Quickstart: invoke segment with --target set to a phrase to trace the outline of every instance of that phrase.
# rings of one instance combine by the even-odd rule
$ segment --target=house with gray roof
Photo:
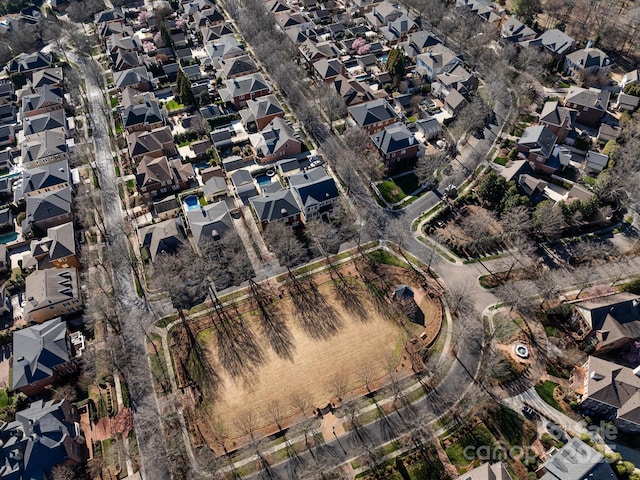
[[[58,109],[43,114],[31,116],[24,119],[22,123],[23,129],[22,135],[25,137],[48,130],[62,129],[67,137],[71,133],[68,122],[63,109]]]
[[[224,36],[229,35],[233,35],[234,33],[232,26],[228,23],[222,23],[224,24],[210,25],[201,28],[200,31],[202,35],[203,41],[205,45],[219,39]]]
[[[28,136],[21,144],[21,150],[22,164],[26,169],[50,163],[58,162],[62,160],[68,160],[69,156],[69,152],[64,129],[58,127],[57,129],[47,130]]]
[[[177,154],[177,150],[171,130],[168,126],[164,126],[147,131],[136,131],[128,135],[127,139],[129,154],[132,160],[137,164],[146,156],[156,158],[164,156],[170,157]]]
[[[82,310],[83,303],[80,291],[77,270],[73,268],[59,269],[51,269],[37,270],[26,277],[25,282],[25,296],[26,300],[23,317],[28,323],[41,323],[60,316],[74,313]]]
[[[592,173],[598,173],[607,167],[609,160],[608,155],[593,151],[589,150],[585,157],[585,170]]]
[[[219,201],[214,203],[208,204],[195,209],[186,211],[186,217],[195,243],[199,245],[203,242],[212,241],[219,241],[229,230],[233,229],[233,222],[230,215],[226,201]]]
[[[461,65],[456,65],[455,67],[436,76],[436,81],[434,85],[434,93],[442,99],[445,99],[451,91],[456,90],[466,98],[472,93],[476,91],[479,85],[479,81],[475,74],[472,73],[467,70]]]
[[[28,79],[32,79],[33,73],[40,70],[51,67],[52,59],[51,55],[40,51],[29,54],[21,54],[17,57],[13,59],[4,67],[8,74],[17,73],[21,73]]]
[[[68,333],[66,323],[60,317],[46,322],[13,332],[13,376],[11,389],[20,391],[28,396],[33,396],[44,392],[46,387],[64,376],[77,371],[77,365],[74,360],[76,353]]]
[[[544,463],[540,471],[543,474],[537,478],[541,480],[581,480],[585,479],[594,480],[613,480],[617,478],[606,459],[597,451],[576,437],[574,437],[565,445],[558,450],[548,461]]]
[[[192,163],[183,163],[180,158],[170,160],[165,156],[158,157],[144,156],[138,164],[136,172],[136,183],[139,190],[142,194],[150,194],[154,196],[161,196],[167,193],[174,193],[190,186],[194,183],[195,175]]]
[[[612,60],[606,53],[599,49],[595,48],[584,48],[566,55],[563,67],[563,71],[577,80],[583,80],[592,75],[598,75],[606,73],[610,71],[613,64]]]
[[[578,114],[577,110],[562,106],[556,101],[551,102],[546,102],[540,114],[539,123],[548,127],[548,129],[556,135],[558,143],[565,143],[568,134],[574,130]]]
[[[339,75],[334,79],[333,84],[338,94],[343,100],[346,106],[348,107],[373,100],[374,96],[367,86],[354,79],[350,79],[342,75]]]
[[[148,97],[143,99],[140,103],[134,103],[127,106],[122,113],[123,125],[126,131],[130,133],[144,130],[149,131],[163,126],[165,122],[165,117],[157,101]]]
[[[506,41],[516,43],[523,41],[531,40],[535,38],[537,34],[535,31],[522,22],[515,16],[511,16],[506,18],[501,27],[501,38]]]
[[[204,181],[204,175],[203,178],[204,184],[203,189],[203,193],[206,200],[210,203],[217,200],[226,198],[229,193],[227,182],[223,176],[212,175]],[[219,169],[221,167],[215,167]]]
[[[527,127],[517,142],[517,148],[519,152],[524,154],[530,161],[543,163],[552,155],[557,139],[556,135],[547,127],[543,125]]]
[[[23,170],[22,175],[22,181],[17,183],[14,192],[14,201],[19,202],[23,197],[27,197],[42,190],[60,185],[68,187],[71,183],[71,175],[67,159],[54,163],[50,163],[32,168]]]
[[[400,45],[406,56],[415,59],[420,54],[424,52],[431,47],[444,43],[436,36],[431,32],[423,30],[419,30],[419,31],[411,33],[408,37],[407,41]]]
[[[256,130],[263,130],[275,117],[284,117],[285,113],[280,103],[275,95],[271,94],[255,99],[247,100],[247,109],[241,110],[240,113],[242,119],[242,123],[246,126],[254,122]]]
[[[398,121],[399,117],[391,105],[385,99],[378,99],[368,102],[359,104],[348,108],[349,114],[356,124],[370,134],[373,134],[382,130],[386,127]]]
[[[441,44],[437,44],[428,48],[422,53],[416,56],[416,71],[431,83],[434,81],[439,74],[450,71],[463,61],[449,48]]]
[[[302,143],[288,122],[280,117],[276,117],[259,132],[250,135],[249,139],[256,154],[256,160],[260,163],[270,163],[280,159],[297,156],[302,152]]]
[[[326,174],[325,170],[321,167],[317,167],[289,176],[289,185],[294,197],[301,209],[303,218],[305,222],[315,218],[325,216],[330,217],[332,213],[339,205],[340,196],[334,179]]]
[[[545,31],[538,37],[530,40],[526,40],[519,42],[520,46],[525,47],[544,48],[552,54],[556,56],[563,56],[570,52],[576,42],[574,39],[558,29],[550,29]]]
[[[37,71],[33,75],[31,82],[34,88],[40,88],[46,85],[53,86],[63,87],[64,77],[63,71],[62,67],[53,67]]]
[[[145,249],[149,257],[155,262],[157,256],[163,253],[173,254],[182,248],[188,247],[188,243],[186,239],[185,234],[179,219],[174,218],[149,225],[138,229],[138,238],[142,249]]]
[[[223,59],[219,60],[219,64],[222,70],[224,79],[232,79],[241,76],[255,73],[259,70],[252,58],[248,55],[242,55],[240,56],[228,59]]]
[[[429,116],[420,119],[416,122],[415,122],[417,129],[422,132],[426,140],[431,140],[439,138],[443,132],[442,126],[435,117]]]
[[[577,110],[577,123],[591,126],[598,126],[602,118],[607,111],[610,97],[610,92],[607,90],[602,90],[595,88],[589,88],[587,89],[575,86],[572,86],[565,97],[564,106],[570,108]]]
[[[44,233],[48,228],[73,221],[72,206],[72,197],[71,188],[67,185],[62,184],[54,187],[46,188],[33,193],[26,197],[26,216],[22,225],[24,232],[38,233],[33,231],[34,227]]]
[[[148,91],[152,89],[152,76],[144,65],[139,67],[131,68],[126,70],[115,72],[113,73],[115,86],[121,91],[128,87],[132,87],[141,91]]]
[[[269,85],[261,73],[255,73],[250,75],[246,75],[224,81],[225,88],[219,89],[219,93],[222,100],[233,105],[237,109],[246,104],[247,100],[256,98],[262,96],[267,95],[272,92]]]
[[[266,228],[269,223],[278,222],[294,227],[300,223],[301,217],[301,210],[298,205],[292,192],[288,189],[282,189],[276,192],[250,198],[250,203],[262,229]]]
[[[336,58],[321,58],[314,62],[313,65],[315,75],[324,82],[329,83],[336,79],[339,75],[343,75],[345,70],[342,62]]]
[[[503,462],[499,461],[495,463],[485,463],[457,477],[455,480],[514,480],[508,472]]]
[[[413,132],[410,131],[404,123],[396,123],[374,134],[370,137],[386,164],[395,163],[416,158],[419,146],[419,142],[415,138]]]
[[[253,178],[248,170],[241,168],[234,171],[230,176],[231,181],[237,196],[245,205],[248,205],[250,198],[258,195],[255,183]]]
[[[221,68],[220,61],[223,60],[228,60],[232,58],[241,56],[246,54],[246,50],[242,45],[235,37],[234,35],[227,35],[218,39],[211,43],[205,45],[205,50],[207,54],[209,63],[217,68]]]
[[[64,94],[61,87],[46,85],[35,92],[35,93],[22,97],[22,102],[20,114],[20,118],[24,119],[31,116],[41,114],[55,110],[64,108],[65,103]]]
[[[80,416],[76,408],[66,400],[54,401],[36,400],[25,410],[16,412],[15,421],[0,424],[0,464],[2,468],[1,478],[8,480],[42,480],[53,478],[53,466],[69,461],[73,464],[80,464],[86,461],[88,457],[87,442],[80,427]]]
[[[630,95],[623,93],[619,93],[615,103],[615,108],[620,112],[625,112],[632,113],[638,108],[640,101],[640,97]]]

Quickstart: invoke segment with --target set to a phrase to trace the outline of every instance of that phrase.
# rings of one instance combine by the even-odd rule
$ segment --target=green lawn
[[[167,102],[165,106],[166,106],[167,110],[171,111],[174,110],[178,110],[184,108],[184,105],[179,103],[173,99],[168,102]]]
[[[492,411],[485,420],[490,431],[497,437],[503,437],[510,446],[516,445],[521,446],[523,441],[523,428],[525,421],[524,417],[507,407],[501,405],[497,411]]]
[[[8,405],[9,405],[10,401],[9,399],[7,390],[3,389],[0,389],[0,408],[2,408]]]
[[[393,255],[385,251],[381,250],[377,250],[367,254],[377,262],[383,264],[387,264],[397,266],[404,268],[408,268],[407,263]]]
[[[558,402],[554,399],[553,394],[558,384],[550,381],[546,381],[541,384],[536,385],[535,389],[539,396],[548,404],[559,411],[564,412],[564,411]]]
[[[383,197],[387,202],[394,203],[398,202],[402,200],[407,196],[405,192],[392,180],[386,180],[377,185],[378,189]]]
[[[445,449],[447,455],[453,464],[459,467],[467,466],[471,463],[470,459],[466,458],[465,451],[467,446],[477,448],[483,446],[493,447],[496,444],[495,439],[483,423],[480,423],[474,427],[472,431],[465,434],[456,442]]]
[[[505,157],[496,157],[493,162],[499,165],[504,166],[508,163],[508,159]]]

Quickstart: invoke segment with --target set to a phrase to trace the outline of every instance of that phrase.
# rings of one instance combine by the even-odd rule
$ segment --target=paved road
[[[135,427],[140,449],[141,469],[144,478],[153,479],[170,478],[163,431],[154,393],[150,368],[145,355],[146,349],[144,332],[148,326],[142,322],[154,321],[154,316],[149,314],[144,303],[140,300],[135,292],[131,268],[126,258],[129,247],[123,231],[123,214],[117,188],[109,135],[108,118],[105,112],[104,98],[101,88],[92,75],[84,75],[95,147],[95,161],[99,179],[105,223],[112,260],[115,284],[114,288],[119,300],[122,335],[127,361],[126,369],[132,403],[135,407],[134,414]],[[81,70],[86,71],[84,60],[75,58]]]

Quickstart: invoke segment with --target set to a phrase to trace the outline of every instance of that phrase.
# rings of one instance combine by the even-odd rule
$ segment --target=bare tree
[[[274,423],[279,430],[283,430],[283,422],[287,416],[287,412],[283,404],[279,400],[275,400],[269,403],[265,408],[265,417],[269,420]]]
[[[443,154],[433,154],[431,155],[425,155],[419,158],[416,164],[415,170],[415,174],[418,179],[419,184],[427,187],[428,188],[436,183],[435,173],[445,160],[446,156]]]
[[[330,377],[326,386],[327,391],[338,399],[338,401],[342,401],[343,398],[349,389],[348,380],[348,376],[344,371],[339,371],[333,373]]]
[[[280,222],[271,222],[263,232],[265,241],[269,247],[277,256],[281,264],[289,270],[298,265],[304,257],[304,250],[302,244],[297,238],[293,230],[285,224]]]
[[[297,391],[290,394],[289,399],[292,406],[306,419],[308,416],[312,407],[312,403],[311,399],[309,395],[306,391]]]
[[[365,386],[367,392],[371,393],[371,384],[376,378],[377,373],[376,369],[372,364],[368,362],[364,362],[355,369],[355,373],[360,382]]]

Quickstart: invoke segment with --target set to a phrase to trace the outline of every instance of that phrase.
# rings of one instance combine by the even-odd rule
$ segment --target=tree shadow
[[[294,348],[293,337],[287,325],[280,304],[272,301],[272,297],[268,291],[263,287],[250,280],[250,288],[251,292],[260,312],[260,329],[262,334],[267,340],[277,355],[292,361]]]
[[[221,366],[234,378],[248,375],[254,372],[256,368],[262,365],[264,361],[264,355],[261,347],[257,341],[255,335],[249,326],[238,321],[228,319],[224,319],[215,325],[219,361]]]
[[[311,280],[302,281],[291,276],[290,281],[289,290],[297,315],[302,327],[306,334],[315,339],[327,339],[332,337],[338,333],[341,326],[342,322],[333,306],[328,303],[326,299],[319,291],[316,284]]]
[[[353,279],[345,277],[342,273],[335,269],[331,269],[330,273],[333,283],[334,290],[339,301],[346,311],[350,313],[354,317],[359,319],[360,321],[365,322],[369,320],[365,306],[361,300],[362,294],[362,290],[359,284]]]

